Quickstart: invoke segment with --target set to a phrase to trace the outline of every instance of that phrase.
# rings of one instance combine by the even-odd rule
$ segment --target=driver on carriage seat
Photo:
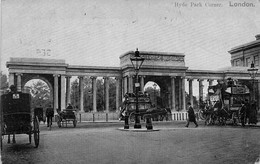
[[[69,103],[66,109],[73,109],[73,106]]]

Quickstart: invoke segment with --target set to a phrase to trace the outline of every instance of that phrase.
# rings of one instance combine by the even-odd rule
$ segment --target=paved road
[[[228,164],[233,163],[252,163],[257,159],[260,154],[260,127],[248,127],[244,128],[227,126],[223,127],[214,126],[206,127],[201,124],[197,129],[192,123],[189,128],[184,128],[185,122],[154,123],[154,128],[160,131],[148,132],[121,131],[117,129],[123,127],[123,123],[82,123],[76,128],[69,127],[67,128],[59,128],[55,125],[51,132],[43,125],[41,125],[40,144],[38,148],[34,148],[33,145],[28,145],[28,138],[25,134],[17,136],[17,144],[7,144],[5,138],[2,153],[2,159],[3,163],[57,163],[70,163],[98,164],[107,163],[109,164],[126,163],[156,164],[161,163],[195,163],[193,164],[226,163]]]

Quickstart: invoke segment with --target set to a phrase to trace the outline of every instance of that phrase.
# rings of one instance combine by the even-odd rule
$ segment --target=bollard
[[[147,115],[146,118],[146,126],[147,130],[152,130],[153,128],[152,124],[151,115]]]
[[[125,117],[125,122],[124,129],[129,129],[129,121],[128,123],[129,119],[129,116],[127,114]]]

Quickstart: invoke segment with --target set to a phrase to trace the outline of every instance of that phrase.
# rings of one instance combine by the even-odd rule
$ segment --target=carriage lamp
[[[145,59],[142,57],[141,57],[139,52],[137,48],[133,57],[130,57],[130,59],[135,71],[135,76],[136,74],[135,78],[136,78],[135,86],[136,102],[136,108],[135,119],[135,123],[134,128],[139,129],[141,128],[140,120],[139,115],[141,114],[139,114],[138,97],[138,89],[140,86],[139,82],[138,81],[138,74],[141,67]]]
[[[252,61],[251,66],[247,71],[248,71],[251,78],[253,82],[251,83],[253,83],[252,87],[253,85],[253,90],[252,99],[255,100],[255,88],[254,90],[255,86],[254,87],[255,83],[254,85],[255,81],[254,83],[255,79],[255,78],[257,74],[258,69],[256,68],[255,67],[253,62]]]

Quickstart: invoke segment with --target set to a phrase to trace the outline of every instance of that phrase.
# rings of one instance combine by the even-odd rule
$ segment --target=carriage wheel
[[[39,132],[40,134],[39,125],[39,121],[37,116],[36,116],[33,123],[34,128],[33,133],[34,131],[34,136],[35,148],[37,148],[39,144],[39,139],[40,137]]]
[[[74,129],[76,126],[77,122],[76,118],[73,122]]]

